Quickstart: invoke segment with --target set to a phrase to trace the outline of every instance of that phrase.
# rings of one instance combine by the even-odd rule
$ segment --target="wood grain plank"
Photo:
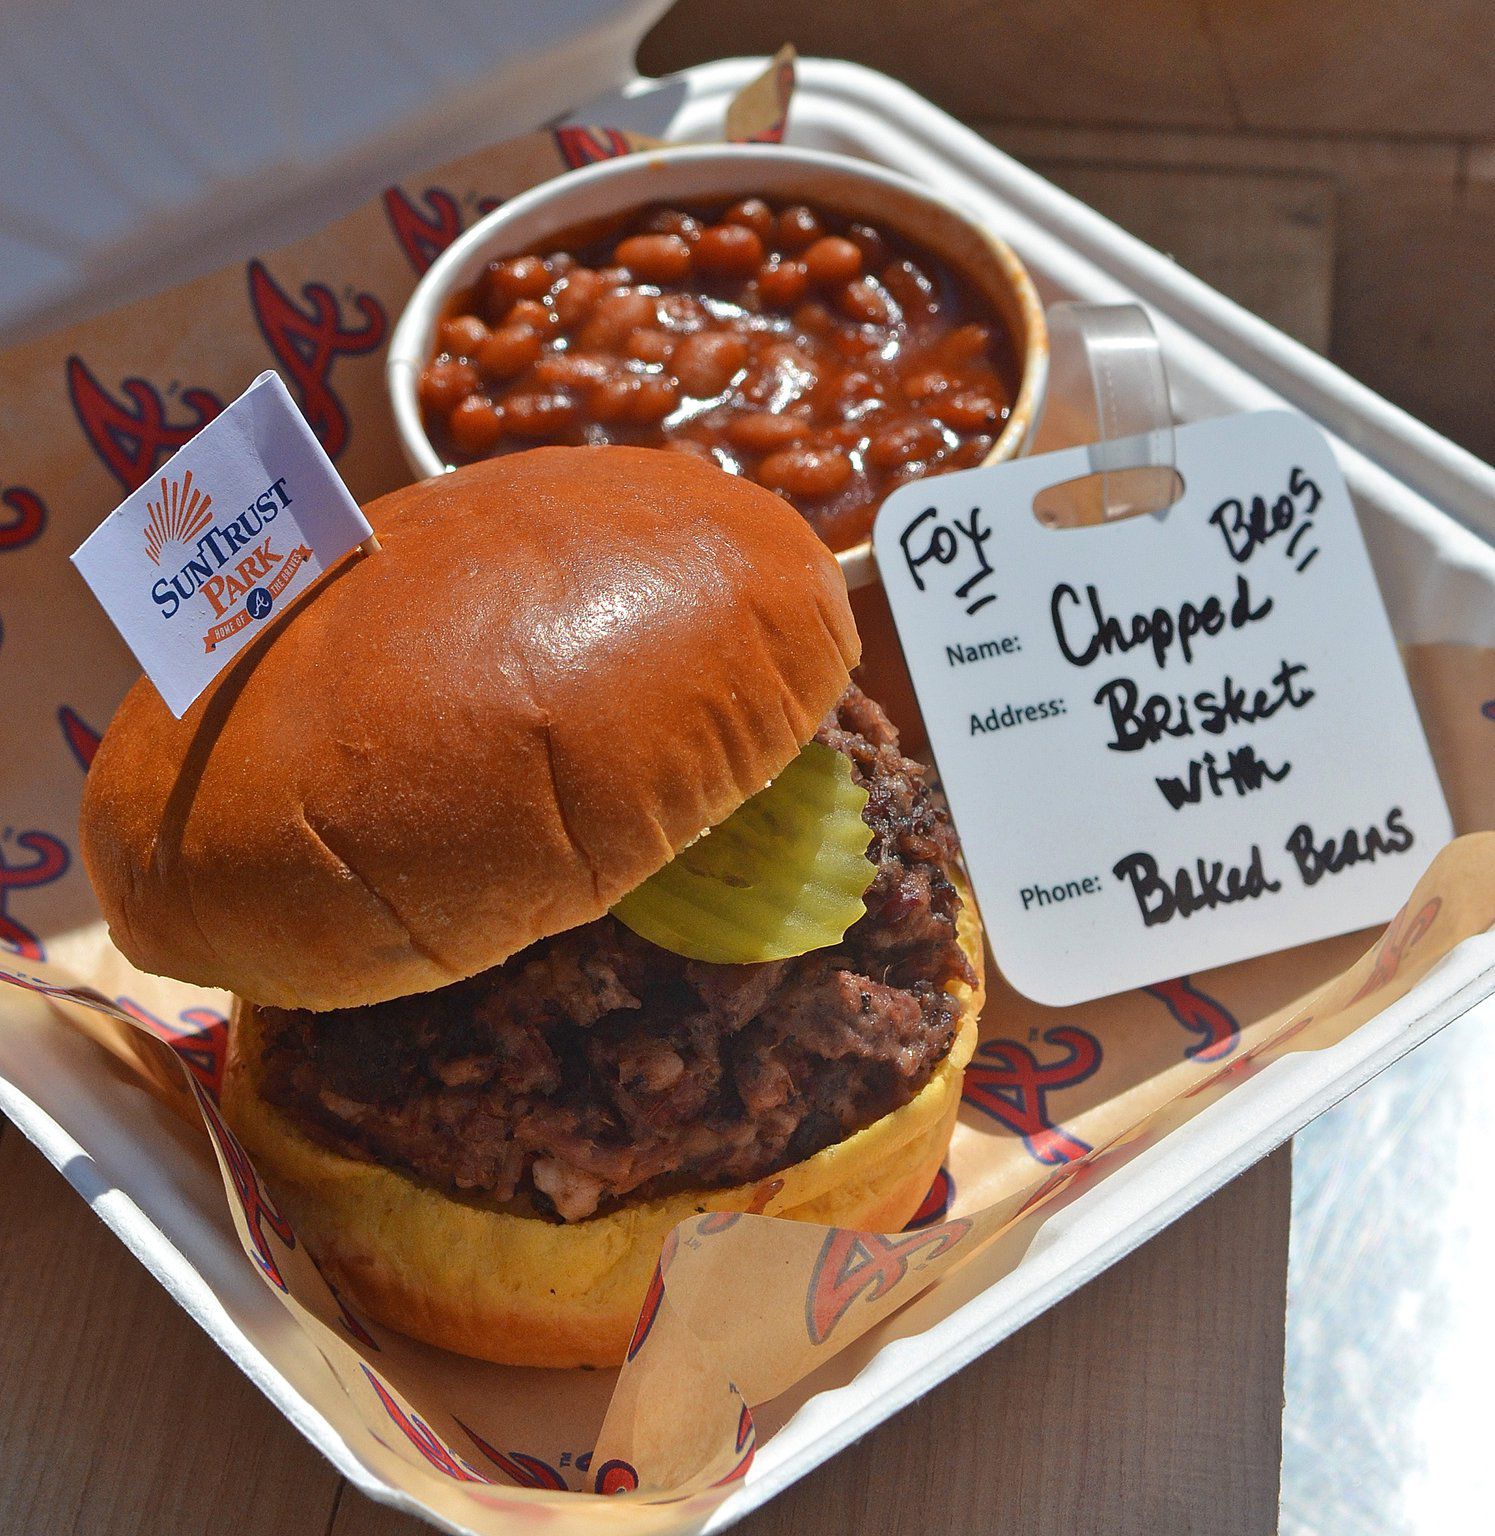
[[[372,1501],[352,1486],[345,1483],[337,1512],[327,1536],[417,1536],[432,1528],[424,1521]]]
[[[1333,186],[1324,178],[1290,175],[1230,173],[1131,166],[1089,166],[1036,161],[1034,166],[1064,188],[1208,281],[1213,286],[1316,350],[1326,350],[1330,337],[1335,208]]]
[[[1423,0],[1415,7],[1393,10],[1374,0],[1275,0],[1268,6],[1229,0],[1203,0],[1202,9],[1214,37],[1244,126],[1276,130],[1479,137],[1495,134],[1495,29],[1488,0]]]
[[[337,1474],[268,1404],[20,1134],[11,1129],[0,1140],[0,1536],[57,1536],[80,1532],[127,1536],[220,1536],[324,1536],[339,1482]]]
[[[1490,403],[1491,360],[1495,349],[1495,180],[1478,177],[1466,179],[1387,178],[1347,188],[1340,198],[1341,235],[1335,262],[1335,300],[1331,357],[1356,377],[1487,461],[1495,460],[1495,416]]]
[[[1231,132],[1123,127],[1092,127],[1006,121],[973,122],[973,126],[1000,148],[1024,162],[1057,165],[1255,172],[1328,177],[1337,182],[1389,176],[1453,179],[1471,156],[1467,144],[1458,137],[1415,139],[1254,131]]]
[[[642,43],[637,60],[644,73],[660,74],[723,56],[770,53],[788,39],[805,54],[849,59],[894,75],[958,116],[1105,123],[1169,124],[1224,128],[1236,126],[1229,83],[1196,0],[1133,0],[1123,7],[1082,0],[930,0],[913,6],[897,0],[865,0],[855,7],[806,5],[797,0],[679,0]]]

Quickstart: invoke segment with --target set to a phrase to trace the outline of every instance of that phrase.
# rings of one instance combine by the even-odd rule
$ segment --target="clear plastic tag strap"
[[[1162,514],[1181,494],[1182,484],[1175,470],[1174,421],[1162,348],[1145,308],[1135,303],[1107,304],[1064,302],[1048,310],[1051,362],[1046,408],[1034,437],[1033,452],[1039,454],[1083,444],[1089,448],[1092,476],[1044,491],[1034,502],[1041,520],[1058,525],[1081,525],[1144,513]]]

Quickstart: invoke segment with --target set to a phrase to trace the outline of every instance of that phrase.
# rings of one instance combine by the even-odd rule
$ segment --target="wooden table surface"
[[[816,1536],[875,1528],[892,1533],[1149,1536],[1265,1536],[1277,1526],[1291,1155],[1285,1148],[1056,1308],[802,1482],[739,1527],[753,1536]],[[229,1364],[16,1130],[0,1123],[0,1536],[185,1536],[230,1530],[242,1536],[411,1536],[424,1527],[353,1492]],[[1327,340],[1333,230],[1317,188],[1294,178],[1228,178],[1184,168],[1168,175],[1066,161],[1053,167],[1056,178],[1314,346]]]

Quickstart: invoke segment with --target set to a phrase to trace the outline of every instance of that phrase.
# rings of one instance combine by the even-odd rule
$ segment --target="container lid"
[[[668,0],[472,0],[412,7],[399,0],[335,0],[289,8],[270,0],[160,0],[139,9],[111,0],[80,0],[64,8],[40,0],[19,0],[0,11],[0,344],[22,339],[297,238],[363,202],[393,180],[543,123],[631,78],[635,47]]]

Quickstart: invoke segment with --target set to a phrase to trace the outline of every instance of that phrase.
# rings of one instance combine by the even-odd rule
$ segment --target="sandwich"
[[[613,1365],[621,1361],[666,1234],[694,1212],[754,1212],[880,1232],[900,1229],[918,1208],[947,1150],[982,998],[980,929],[962,887],[954,832],[921,767],[903,756],[888,718],[850,679],[860,649],[839,565],[798,514],[771,492],[680,452],[619,447],[554,447],[489,460],[384,496],[365,509],[382,548],[349,557],[226,669],[180,721],[144,678],[127,695],[93,761],[83,802],[81,850],[114,943],[136,967],[235,994],[222,1110],[303,1243],[348,1304],[389,1327],[468,1356],[531,1366]]]

